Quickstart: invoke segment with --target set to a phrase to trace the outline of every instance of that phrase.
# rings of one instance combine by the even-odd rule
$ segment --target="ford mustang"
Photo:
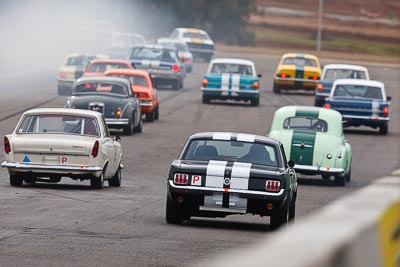
[[[297,106],[287,106],[279,109],[275,112],[271,126],[269,136],[281,141],[289,158],[295,162],[295,167],[296,172],[307,175],[314,175],[321,174],[324,180],[329,180],[331,176],[334,176],[335,185],[344,186],[346,181],[351,181],[351,170],[352,152],[350,144],[345,139],[343,134],[342,117],[340,113],[336,111],[317,107]]]
[[[118,138],[111,138],[102,114],[93,111],[57,108],[43,108],[26,111],[21,117],[14,131],[4,137],[4,144],[5,160],[0,166],[8,169],[10,176],[10,185],[15,186],[22,186],[24,181],[28,183],[43,182],[55,183],[60,181],[62,177],[69,177],[76,180],[89,180],[92,188],[101,189],[105,179],[112,186],[119,187],[121,183],[122,155],[122,148]]]
[[[281,89],[292,90],[315,90],[316,84],[320,78],[321,74],[321,68],[320,63],[317,57],[313,55],[309,54],[305,54],[285,53],[280,60],[275,73],[273,85],[273,93],[281,93]]]
[[[213,99],[229,99],[250,101],[251,106],[258,106],[260,101],[259,80],[261,76],[256,74],[255,65],[252,61],[242,59],[220,58],[218,59],[213,59],[210,63],[207,73],[203,78],[201,90],[203,94],[203,103],[208,103]]]
[[[189,137],[179,157],[172,162],[168,176],[166,210],[166,222],[174,224],[179,224],[192,216],[223,217],[233,214],[257,214],[261,216],[270,216],[270,228],[276,228],[294,218],[297,193],[297,180],[292,161],[287,162],[282,144],[278,141],[267,137],[249,134],[222,132],[195,133]]]

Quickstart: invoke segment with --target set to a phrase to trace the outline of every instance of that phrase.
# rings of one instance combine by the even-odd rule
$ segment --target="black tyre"
[[[379,134],[383,135],[387,135],[388,133],[388,124],[385,124],[379,127]]]
[[[288,223],[290,215],[290,202],[291,201],[287,200],[283,207],[276,213],[271,216],[270,221],[270,228],[272,229],[276,229],[283,225]]]
[[[133,128],[133,132],[137,133],[141,133],[143,130],[143,122],[141,116],[139,116],[139,121],[137,126]]]
[[[22,186],[23,184],[23,178],[17,174],[10,174],[10,178],[9,176],[10,181],[10,185],[13,186]]]
[[[121,169],[119,166],[115,174],[112,178],[108,180],[108,183],[110,187],[120,187],[121,185],[122,178]]]
[[[102,189],[104,184],[104,172],[102,172],[100,176],[101,177],[97,177],[93,176],[90,180],[90,185],[92,189]]]
[[[185,218],[185,212],[184,208],[183,208],[173,201],[171,200],[169,196],[167,196],[166,207],[166,219],[167,223],[172,224],[182,224]]]
[[[281,92],[281,89],[280,88],[276,83],[275,81],[273,84],[273,93],[278,94],[282,93]]]
[[[319,107],[323,107],[325,103],[325,100],[320,98],[316,97],[314,102],[314,106]]]
[[[290,204],[289,211],[289,221],[293,221],[295,220],[296,210],[296,201],[297,197],[295,196],[294,196]]]
[[[124,126],[123,130],[123,134],[126,135],[132,135],[134,131],[134,120],[132,119],[130,120],[128,125]]]
[[[177,90],[180,88],[180,81],[179,80],[175,80],[171,82],[171,87],[172,89]]]
[[[323,180],[325,181],[329,181],[331,176],[329,173],[322,173],[321,175]]]
[[[346,178],[345,174],[344,176],[336,175],[334,180],[334,184],[337,186],[345,186]]]
[[[146,113],[146,121],[149,122],[153,122],[155,119],[155,109],[153,109],[150,113]]]
[[[209,104],[211,100],[210,97],[203,94],[202,99],[202,103],[207,104]]]
[[[260,98],[258,97],[250,100],[250,105],[253,106],[258,106],[260,102]]]
[[[346,182],[350,182],[351,180],[351,166],[349,170],[349,171],[345,176],[345,178]]]
[[[155,120],[159,120],[159,105],[157,105],[157,107],[155,109]]]

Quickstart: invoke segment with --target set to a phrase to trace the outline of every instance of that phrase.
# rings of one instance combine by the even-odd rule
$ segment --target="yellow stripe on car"
[[[381,252],[382,266],[385,267],[396,267],[400,266],[400,200],[388,208],[380,218],[378,230],[379,230],[379,235]]]

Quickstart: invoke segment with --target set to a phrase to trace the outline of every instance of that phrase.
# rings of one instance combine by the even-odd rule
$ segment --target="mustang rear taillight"
[[[252,85],[254,90],[258,89],[259,85],[259,82],[255,81],[255,83],[254,81]]]
[[[182,184],[186,185],[188,180],[188,174],[175,173],[174,176],[174,183],[177,184]]]
[[[277,192],[280,190],[280,181],[272,180],[267,180],[266,183],[266,191],[270,191]]]
[[[117,118],[120,118],[122,113],[122,112],[121,108],[117,108],[115,111],[115,114]]]
[[[323,85],[322,84],[318,84],[317,87],[317,89],[320,93],[323,89]]]
[[[7,137],[4,137],[4,150],[6,154],[7,154],[11,152],[11,148],[9,140]]]
[[[319,77],[315,75],[313,76],[309,76],[309,79],[315,80],[319,80]]]
[[[324,106],[325,108],[330,109],[331,109],[331,105],[328,103],[327,102]]]
[[[179,72],[180,68],[179,65],[175,64],[171,67],[171,70],[174,72]]]
[[[207,79],[203,79],[202,83],[203,87],[207,87],[208,83],[208,80]]]
[[[384,107],[383,110],[383,115],[384,117],[388,117],[389,115],[389,108],[388,107]]]
[[[97,157],[99,150],[99,141],[96,141],[93,146],[91,154],[94,158]]]

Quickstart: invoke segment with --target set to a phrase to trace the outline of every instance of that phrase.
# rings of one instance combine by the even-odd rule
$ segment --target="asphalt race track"
[[[165,222],[166,177],[170,162],[177,156],[186,139],[190,134],[201,131],[233,131],[265,135],[269,130],[273,112],[282,105],[314,105],[314,96],[308,93],[288,93],[277,95],[272,93],[272,76],[280,57],[256,54],[236,54],[218,53],[217,56],[246,58],[255,61],[258,73],[263,75],[261,86],[261,103],[259,107],[251,107],[247,103],[221,102],[205,105],[201,103],[200,84],[208,63],[200,62],[195,64],[193,73],[188,75],[182,90],[160,89],[160,120],[153,123],[145,123],[143,133],[130,136],[121,136],[124,153],[123,162],[124,166],[122,188],[110,188],[107,184],[103,190],[91,190],[88,181],[81,182],[66,178],[57,184],[26,184],[19,188],[10,186],[7,170],[0,168],[0,266],[185,266],[197,261],[220,254],[229,249],[249,246],[270,235],[269,218],[249,215],[227,217],[223,219],[194,218],[181,226],[169,225]],[[300,184],[297,205],[297,220],[300,220],[317,209],[366,185],[400,167],[400,97],[399,68],[374,64],[363,64],[368,67],[372,78],[385,82],[387,94],[392,96],[391,117],[388,136],[379,136],[376,130],[365,128],[347,130],[345,134],[353,148],[352,182],[344,187],[335,187],[333,183],[323,182],[320,177],[299,177]],[[63,107],[66,97],[57,95],[55,74],[57,66],[51,66],[47,69],[15,73],[0,74],[0,137],[13,130],[22,112],[33,107]],[[333,60],[322,59],[322,64],[333,63]],[[0,154],[0,162],[4,161],[3,148]],[[0,146],[3,147],[3,138],[0,138]]]

